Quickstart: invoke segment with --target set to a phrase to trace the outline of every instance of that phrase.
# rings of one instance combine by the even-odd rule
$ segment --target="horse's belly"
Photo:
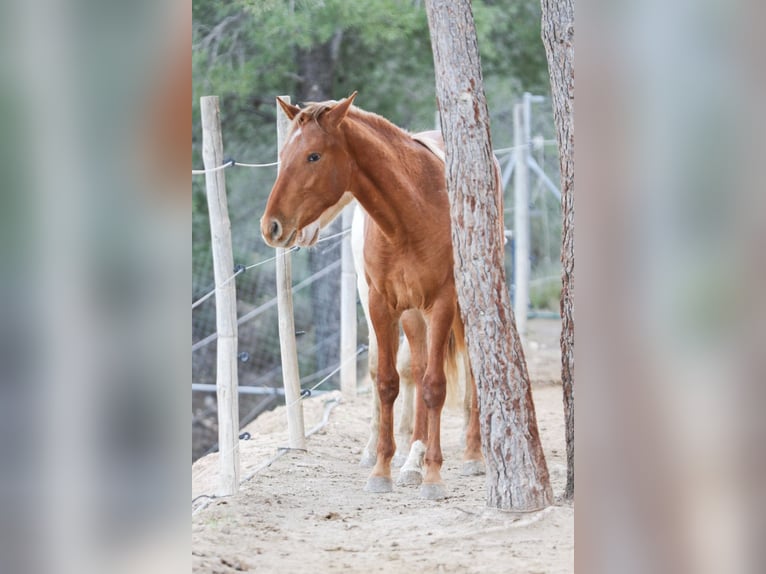
[[[419,290],[410,286],[403,286],[389,292],[387,298],[390,306],[397,311],[402,312],[411,309],[418,309],[425,310],[430,306],[424,294]]]

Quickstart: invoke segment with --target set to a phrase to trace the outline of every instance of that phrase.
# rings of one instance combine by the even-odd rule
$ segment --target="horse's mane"
[[[310,120],[318,121],[320,116],[326,111],[335,106],[338,103],[335,99],[322,102],[307,102],[300,112],[295,116],[294,124],[303,123]]]
[[[383,132],[390,136],[410,138],[413,137],[407,131],[397,126],[385,118],[375,113],[366,111],[362,109],[352,105],[348,113],[348,117],[360,121],[370,127],[379,132]],[[319,122],[321,115],[339,103],[335,99],[321,102],[307,102],[294,119],[291,126],[290,132],[309,121]]]

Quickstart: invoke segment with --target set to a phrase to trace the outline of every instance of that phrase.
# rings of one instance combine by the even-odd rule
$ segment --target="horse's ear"
[[[277,97],[277,101],[284,112],[291,121],[300,111],[300,108],[285,102],[281,98]]]
[[[358,92],[354,91],[352,94],[329,110],[326,114],[327,119],[331,127],[337,127],[346,116]]]

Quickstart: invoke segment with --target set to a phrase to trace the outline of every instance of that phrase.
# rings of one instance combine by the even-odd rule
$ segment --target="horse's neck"
[[[395,139],[409,137],[406,133],[393,130],[385,135],[377,133],[374,128],[364,122],[357,120],[357,125],[351,126],[345,134],[357,167],[357,177],[352,192],[365,210],[384,234],[392,241],[416,227],[426,205],[417,173],[412,170],[418,162],[411,162],[412,158],[406,158],[408,141]]]

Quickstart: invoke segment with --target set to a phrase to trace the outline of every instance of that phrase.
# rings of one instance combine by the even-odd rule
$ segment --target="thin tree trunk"
[[[332,97],[335,75],[335,69],[339,58],[343,35],[343,30],[338,28],[331,39],[323,43],[318,43],[307,48],[297,48],[295,54],[298,73],[297,97],[299,102],[318,101],[325,101]]]
[[[563,395],[566,435],[567,463],[567,481],[564,496],[570,500],[574,495],[574,262],[574,13],[573,0],[542,0],[542,36],[547,55],[559,152],[562,200],[563,235],[561,252],[562,274],[562,289],[560,305],[562,319],[561,346]]]
[[[314,282],[311,286],[313,322],[316,335],[316,345],[314,353],[316,371],[322,371],[338,363],[340,355],[340,274],[332,274],[321,281]],[[335,75],[335,69],[343,33],[340,28],[329,41],[306,48],[297,48],[296,59],[299,80],[296,94],[298,102],[331,100]],[[341,247],[339,242],[335,244],[320,244],[309,252],[309,266],[311,274],[318,273],[339,259],[341,255]],[[329,235],[341,231],[341,222],[339,218],[324,232]]]
[[[450,193],[456,282],[473,372],[477,380],[483,447],[487,465],[488,506],[517,510],[537,509],[552,504],[552,495],[548,472],[539,436],[526,361],[515,325],[504,273],[504,242],[498,222],[503,216],[494,168],[486,100],[484,95],[475,29],[469,0],[427,0],[426,5],[435,64],[437,97],[446,147],[448,189]]]

